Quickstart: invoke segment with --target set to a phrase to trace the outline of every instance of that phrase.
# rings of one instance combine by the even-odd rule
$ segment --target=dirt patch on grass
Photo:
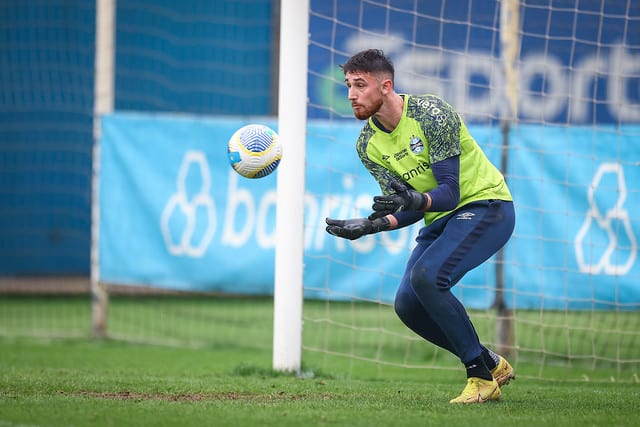
[[[72,393],[66,392],[60,392],[60,394],[110,400],[156,400],[180,402],[202,401],[213,400],[250,400],[252,395],[243,393],[235,392],[205,393],[144,393],[128,391],[105,392],[85,391]]]
[[[60,394],[71,396],[89,397],[91,398],[113,400],[132,400],[136,401],[147,400],[155,400],[175,402],[223,401],[233,401],[272,402],[276,401],[317,399],[326,400],[330,398],[328,395],[311,395],[287,393],[282,391],[268,394],[262,394],[238,392],[231,391],[227,392],[195,393],[144,393],[128,391],[105,392],[85,391],[70,393],[61,391]]]

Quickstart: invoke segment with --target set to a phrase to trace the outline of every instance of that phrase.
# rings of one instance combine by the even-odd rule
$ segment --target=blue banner
[[[234,293],[270,294],[273,287],[273,257],[275,218],[275,174],[259,180],[249,180],[238,175],[230,168],[227,159],[227,141],[235,130],[246,123],[239,120],[207,120],[174,116],[168,117],[139,114],[118,114],[104,118],[101,146],[100,195],[100,274],[105,282],[137,284],[184,290],[217,290]]]
[[[212,291],[246,294],[272,294],[273,288],[275,239],[288,237],[275,234],[276,194],[276,173],[262,179],[249,180],[236,174],[227,163],[226,142],[236,129],[249,123],[246,119],[220,119],[126,113],[117,113],[103,118],[100,171],[100,279],[109,283],[146,285],[179,290]],[[637,145],[615,129],[520,127],[513,130],[508,163],[510,184],[516,201],[517,228],[505,251],[506,302],[509,306],[532,308],[610,308],[615,304],[636,309],[640,303],[640,263],[637,259],[637,238],[640,228],[636,213],[640,210],[640,166],[624,159],[637,159]],[[366,216],[370,211],[371,199],[380,189],[360,163],[353,146],[362,124],[355,122],[350,124],[315,121],[308,125],[306,190],[305,207],[305,263],[304,284],[306,297],[341,299],[358,298],[391,302],[420,224],[401,230],[373,235],[351,242],[328,235],[324,229],[324,217]],[[486,308],[494,302],[495,264],[487,263],[469,273],[455,290],[469,307]],[[500,129],[473,125],[469,128],[495,164],[500,162]],[[259,122],[277,129],[274,120],[254,118],[250,122]],[[640,134],[640,127],[625,129],[625,134]],[[283,148],[283,163],[287,154],[286,144]]]
[[[607,308],[640,308],[640,263],[638,259],[638,240],[640,236],[640,175],[639,148],[640,126],[619,127],[603,125],[597,128],[587,127],[520,126],[510,137],[514,141],[509,158],[510,185],[517,205],[517,222],[515,238],[510,242],[508,260],[508,303],[513,306],[527,308],[574,309]]]

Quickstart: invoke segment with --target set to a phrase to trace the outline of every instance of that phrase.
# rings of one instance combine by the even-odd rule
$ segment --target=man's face
[[[348,99],[351,103],[355,117],[361,120],[367,119],[377,113],[383,103],[383,86],[380,80],[370,73],[358,72],[347,72],[345,75],[345,83],[348,89]]]

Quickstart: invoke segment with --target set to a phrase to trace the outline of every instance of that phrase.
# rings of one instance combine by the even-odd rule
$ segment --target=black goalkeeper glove
[[[396,192],[385,196],[375,196],[374,199],[373,210],[376,212],[384,212],[385,214],[402,211],[425,211],[427,204],[427,196],[423,193],[419,192],[404,184],[396,181],[395,181],[390,184],[395,191]]]
[[[385,217],[372,220],[365,218],[358,218],[342,220],[326,218],[327,225],[326,230],[328,233],[339,237],[354,240],[366,235],[376,233],[390,229],[390,221]]]

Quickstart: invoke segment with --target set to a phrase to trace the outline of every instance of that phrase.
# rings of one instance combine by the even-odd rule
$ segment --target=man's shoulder
[[[360,132],[356,145],[358,151],[365,151],[371,137],[375,134],[375,130],[370,123],[368,119],[363,126]]]
[[[374,127],[371,124],[369,120],[367,120],[363,126],[360,132],[359,137],[359,141],[367,141],[374,135],[376,131]]]
[[[407,102],[407,117],[419,123],[423,129],[428,129],[434,126],[441,126],[447,124],[451,126],[459,126],[460,118],[456,110],[447,102],[442,97],[431,94],[425,94],[423,95],[409,95]]]
[[[407,111],[416,113],[422,116],[425,112],[428,114],[433,114],[438,111],[454,111],[452,106],[440,96],[433,94],[422,94],[418,95],[405,95],[407,102]]]
[[[409,103],[418,103],[427,101],[432,102],[444,102],[443,98],[435,94],[427,93],[422,94],[409,94],[403,95],[408,99]]]

